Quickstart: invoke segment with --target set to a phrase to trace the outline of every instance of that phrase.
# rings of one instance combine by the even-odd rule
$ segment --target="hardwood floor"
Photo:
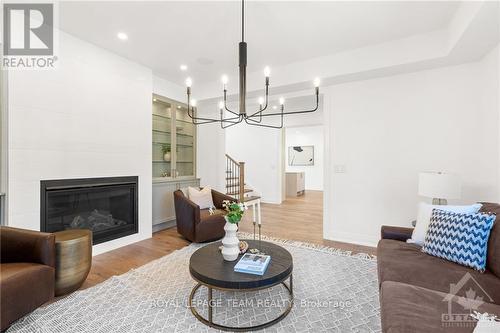
[[[304,195],[292,198],[288,197],[281,205],[269,204],[261,204],[262,216],[262,232],[263,234],[275,237],[310,242],[319,243],[323,240],[322,235],[323,213],[323,193],[320,191],[307,191]],[[239,230],[253,233],[252,214],[250,208],[244,216],[243,220],[239,226]]]
[[[306,191],[305,195],[295,198],[288,198],[280,205],[262,204],[262,234],[274,237],[301,241],[325,245],[355,252],[375,254],[375,248],[325,240],[322,237],[322,228],[323,218],[322,214],[323,198],[323,193],[319,191]],[[189,242],[179,235],[175,228],[154,233],[152,238],[142,241],[93,257],[92,267],[88,277],[81,289],[87,288],[97,284],[115,275],[119,275],[168,254],[189,244]],[[252,233],[254,228],[251,219],[252,212],[248,211],[240,225],[240,230]]]
[[[107,252],[93,257],[92,267],[87,279],[80,289],[84,289],[97,284],[115,275],[120,275],[134,268],[136,268],[161,257],[190,244],[190,242],[180,236],[175,228],[171,228],[153,234],[152,238],[131,244],[112,251]]]
[[[376,249],[372,247],[358,245],[327,240],[323,239],[323,191],[306,191],[304,195],[297,197],[287,197],[285,201],[280,205],[268,204],[262,204],[262,234],[274,237],[301,241],[329,246],[351,251],[354,253],[366,253],[376,255]],[[249,210],[240,224],[240,230],[253,233],[252,212]]]

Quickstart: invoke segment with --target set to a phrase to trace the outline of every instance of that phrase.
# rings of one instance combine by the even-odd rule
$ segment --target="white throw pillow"
[[[181,192],[183,193],[186,198],[189,198],[188,188],[186,187],[182,188],[180,188]]]
[[[427,231],[429,226],[432,213],[433,209],[440,209],[440,210],[458,213],[473,214],[479,212],[482,205],[481,204],[477,204],[465,206],[439,205],[433,205],[421,202],[419,203],[417,220],[416,225],[413,231],[412,236],[407,242],[410,243],[414,243],[418,245],[423,245]]]
[[[209,187],[205,187],[201,190],[198,189],[193,187],[188,187],[188,189],[189,199],[199,206],[201,210],[202,209],[206,209],[214,206],[212,198],[211,188]]]

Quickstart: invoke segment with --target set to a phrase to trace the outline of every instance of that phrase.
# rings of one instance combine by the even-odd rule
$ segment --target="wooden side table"
[[[56,265],[55,288],[55,295],[59,296],[67,294],[76,290],[83,284],[90,270],[92,261],[92,231],[85,229],[71,229],[55,233],[56,251]]]

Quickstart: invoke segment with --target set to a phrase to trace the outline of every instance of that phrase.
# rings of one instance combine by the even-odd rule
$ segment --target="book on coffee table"
[[[244,254],[242,258],[238,262],[235,266],[234,269],[235,272],[245,273],[249,274],[262,275],[264,274],[268,266],[271,259],[270,255],[254,254]]]

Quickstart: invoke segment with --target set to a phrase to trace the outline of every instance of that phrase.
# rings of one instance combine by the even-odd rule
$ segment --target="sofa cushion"
[[[475,279],[488,294],[491,298],[491,303],[500,304],[500,279],[487,270],[483,273],[474,270],[421,252],[421,248],[416,245],[394,240],[384,240],[379,241],[377,252],[379,283],[381,284],[386,281],[402,282],[447,293],[450,291],[450,285],[459,282],[467,272]]]
[[[210,214],[210,210],[208,209],[200,209],[200,220],[203,221],[204,221],[213,217],[218,216],[224,216],[226,212],[225,210],[218,209],[214,209],[213,212],[213,214]]]
[[[216,210],[215,214],[211,215],[210,214],[208,209],[200,210],[200,222],[196,225],[195,236],[195,242],[202,242],[214,240],[219,239],[223,237],[225,232],[223,228],[225,223],[224,216],[223,218],[224,211],[220,210]]]
[[[0,266],[1,275],[0,284],[1,293],[0,297],[1,321],[0,325],[2,330],[7,327],[19,318],[27,314],[54,297],[55,270],[50,266],[32,263],[2,263]]]
[[[476,322],[466,315],[471,312],[463,307],[467,304],[473,305],[469,299],[455,296],[445,293],[397,282],[386,281],[382,283],[380,294],[382,331],[386,333],[400,333],[404,332],[413,333],[426,333],[431,332],[454,333],[466,333],[473,332]],[[500,305],[483,302],[474,303],[475,311],[482,313],[486,312],[500,316]],[[471,321],[449,321],[448,310],[449,305],[452,314],[463,314],[463,317],[453,317],[456,318],[464,318]]]
[[[500,278],[500,204],[492,203],[482,203],[482,207],[480,211],[484,213],[492,213],[496,215],[497,219],[490,233],[490,239],[489,237],[487,256],[487,269]]]

